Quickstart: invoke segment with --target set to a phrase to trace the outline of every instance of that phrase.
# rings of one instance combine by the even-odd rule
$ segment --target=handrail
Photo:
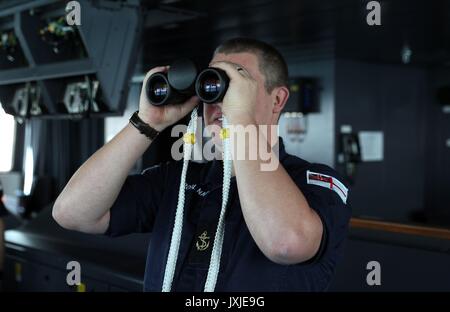
[[[435,227],[421,226],[390,222],[373,220],[364,219],[358,218],[351,218],[350,223],[351,228],[359,228],[375,230],[396,233],[411,235],[415,235],[450,240],[450,229],[441,228]]]

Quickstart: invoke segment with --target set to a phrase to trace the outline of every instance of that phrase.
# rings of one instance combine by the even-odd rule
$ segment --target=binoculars
[[[207,104],[211,104],[221,102],[227,90],[229,83],[229,78],[225,71],[217,68],[207,68],[198,73],[196,65],[191,61],[187,59],[181,59],[172,63],[167,73],[163,72],[154,73],[149,78],[145,86],[147,97],[152,105],[159,106],[170,104],[179,104],[184,102],[192,96],[197,95],[201,101]]]

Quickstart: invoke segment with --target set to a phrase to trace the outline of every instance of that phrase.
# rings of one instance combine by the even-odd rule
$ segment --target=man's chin
[[[212,122],[211,125],[214,125],[216,127],[222,128],[222,121],[220,120],[216,120]]]

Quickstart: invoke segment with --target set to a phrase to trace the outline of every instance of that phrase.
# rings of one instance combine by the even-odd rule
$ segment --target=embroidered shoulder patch
[[[348,190],[343,183],[342,183],[337,179],[331,176],[315,172],[309,171],[309,169],[306,173],[307,183],[308,184],[316,185],[324,187],[336,192],[342,200],[345,205],[346,203],[348,194]]]

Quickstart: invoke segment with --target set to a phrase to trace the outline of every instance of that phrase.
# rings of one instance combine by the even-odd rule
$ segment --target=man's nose
[[[205,105],[211,105],[211,106],[214,110],[216,109],[220,109],[221,111],[222,107],[222,102],[217,102],[219,103],[207,104]]]

